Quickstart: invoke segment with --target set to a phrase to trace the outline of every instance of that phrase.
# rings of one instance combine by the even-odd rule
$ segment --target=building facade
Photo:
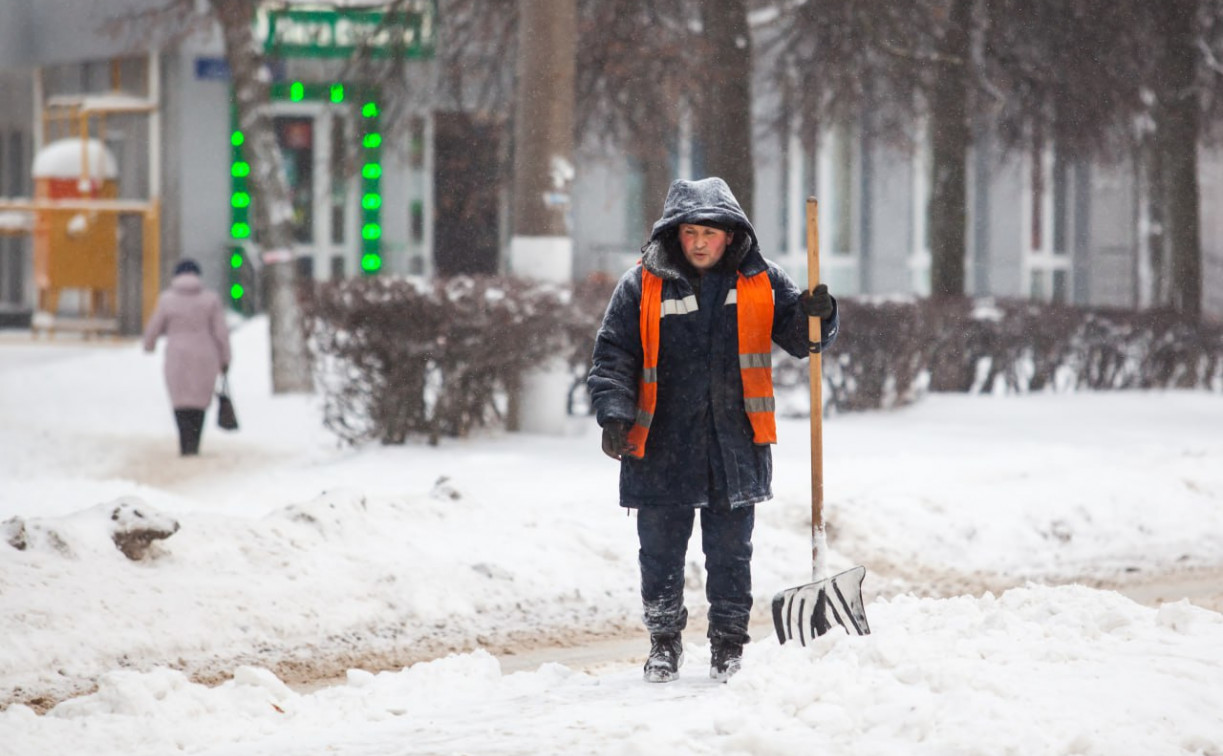
[[[170,43],[112,25],[121,11],[156,5],[155,0],[80,3],[75,0],[0,0],[0,198],[30,197],[32,158],[55,135],[46,115],[58,99],[120,92],[156,100],[156,116],[109,118],[102,139],[118,161],[120,197],[135,199],[156,195],[160,208],[158,234],[163,275],[181,256],[199,259],[209,283],[250,305],[249,203],[259,201],[243,189],[241,136],[235,124],[231,87],[219,33],[196,33]],[[457,267],[502,269],[509,238],[506,188],[495,177],[504,155],[505,129],[458,112],[438,112],[425,102],[396,112],[396,129],[375,120],[386,102],[375,83],[345,80],[345,60],[300,49],[279,59],[272,116],[289,180],[301,266],[318,280],[369,274],[371,249],[378,274],[427,275]],[[1065,162],[1053,148],[1037,154],[1003,154],[984,133],[970,161],[967,284],[972,295],[1029,298],[1088,306],[1145,307],[1157,300],[1164,263],[1154,259],[1139,166]],[[823,278],[841,295],[923,295],[928,293],[930,259],[925,222],[931,172],[919,123],[908,148],[873,139],[857,123],[825,128],[812,151],[797,134],[756,133],[754,221],[764,252],[805,281],[804,199],[820,197]],[[575,275],[617,274],[633,264],[663,198],[643,203],[641,169],[623,155],[587,143],[578,147],[571,209]],[[1223,158],[1203,148],[1200,166],[1205,314],[1223,320]],[[0,205],[0,318],[36,308],[28,221]],[[142,234],[149,231],[131,218],[120,220],[120,330],[133,333],[140,325]],[[675,178],[697,178],[699,147],[681,132],[670,168]],[[777,104],[757,96],[758,122]],[[408,62],[427,77],[426,62]]]

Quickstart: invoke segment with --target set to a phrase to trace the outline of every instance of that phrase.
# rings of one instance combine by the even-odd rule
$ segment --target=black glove
[[[628,442],[629,422],[621,420],[609,420],[603,429],[602,438],[602,449],[605,454],[615,460],[620,460],[622,456],[636,450],[636,445]]]
[[[799,300],[801,308],[808,317],[817,317],[823,319],[831,317],[834,311],[834,300],[825,284],[819,284],[811,291],[802,293]]]

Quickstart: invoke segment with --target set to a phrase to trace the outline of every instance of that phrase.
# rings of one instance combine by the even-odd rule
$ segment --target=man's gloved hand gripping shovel
[[[821,355],[814,351],[810,355],[811,427],[812,539],[813,582],[779,592],[773,597],[772,608],[775,628],[781,644],[796,638],[802,645],[838,625],[851,635],[864,635],[870,632],[861,595],[861,585],[865,575],[865,567],[857,566],[828,578],[826,574],[826,536],[823,518],[822,397]],[[818,203],[814,198],[808,198],[806,205],[808,260],[808,289],[813,290],[819,283]],[[820,318],[810,317],[809,322],[809,339],[816,346],[821,342]]]

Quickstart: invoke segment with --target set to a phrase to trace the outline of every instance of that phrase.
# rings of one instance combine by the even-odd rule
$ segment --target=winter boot
[[[740,669],[743,650],[743,643],[721,638],[714,638],[711,642],[711,658],[710,677],[715,680],[725,682]]]
[[[650,654],[644,667],[644,680],[648,682],[663,683],[672,681],[678,678],[678,669],[683,660],[683,649],[681,635],[675,632],[674,634],[652,634]]]

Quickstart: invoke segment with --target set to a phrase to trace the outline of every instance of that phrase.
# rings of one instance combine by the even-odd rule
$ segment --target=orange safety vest
[[[769,444],[777,442],[771,360],[774,305],[772,286],[766,270],[750,277],[739,272],[735,288],[730,292],[738,309],[738,335],[739,361],[746,413],[753,430],[753,443]],[[638,402],[635,422],[628,435],[628,440],[636,447],[631,456],[643,458],[647,437],[657,403],[657,370],[659,354],[663,280],[643,267],[640,313],[640,330],[644,359],[638,387]]]

